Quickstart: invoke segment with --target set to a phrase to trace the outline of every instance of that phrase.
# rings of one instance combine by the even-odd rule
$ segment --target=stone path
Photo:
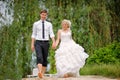
[[[37,77],[31,78],[24,78],[21,80],[120,80],[120,79],[112,79],[100,76],[93,76],[89,75],[91,76],[81,76],[76,78],[72,77],[68,78],[63,78],[49,77],[45,77],[41,79]]]

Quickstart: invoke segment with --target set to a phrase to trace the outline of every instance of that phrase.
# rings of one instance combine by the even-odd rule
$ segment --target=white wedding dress
[[[56,63],[57,75],[59,77],[63,77],[66,73],[71,75],[74,76],[79,76],[79,72],[80,68],[82,68],[84,66],[86,58],[88,58],[89,55],[88,54],[84,52],[84,48],[79,45],[80,44],[74,43],[76,42],[72,39],[71,32],[71,31],[67,32],[61,32],[61,36],[59,37],[61,37],[61,41],[59,47],[55,52],[56,53],[55,56]]]

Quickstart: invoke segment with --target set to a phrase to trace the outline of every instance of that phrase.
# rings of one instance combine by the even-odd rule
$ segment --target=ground
[[[44,77],[43,79],[37,78],[39,77],[28,78],[24,78],[21,80],[120,80],[120,79],[113,79],[100,76],[93,76],[89,75],[91,76],[81,76],[76,78],[72,77],[68,78],[59,78],[48,76],[50,77]]]

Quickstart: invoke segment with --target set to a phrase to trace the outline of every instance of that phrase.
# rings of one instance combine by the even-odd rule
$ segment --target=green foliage
[[[13,19],[12,25],[8,26],[4,26],[0,28],[0,46],[1,44],[0,51],[0,65],[1,63],[0,70],[0,78],[1,80],[5,79],[20,80],[21,80],[22,77],[26,77],[27,75],[31,73],[30,65],[31,55],[32,52],[30,50],[31,34],[30,32],[32,32],[32,25],[34,21],[38,19],[38,17],[37,17],[39,12],[37,11],[38,7],[36,7],[38,3],[37,1],[32,1],[26,0],[22,1],[16,0],[14,2],[14,8],[11,9],[14,9],[14,17],[13,15],[14,21]],[[33,6],[32,8],[30,7]],[[29,1],[29,5],[28,3]],[[34,3],[36,4],[33,4]]]
[[[55,57],[55,51],[51,49],[49,55],[50,53],[49,57],[49,61],[51,68],[50,66],[50,70],[49,73],[54,74],[56,73],[56,67],[55,60],[54,55]]]
[[[114,43],[113,43],[109,45],[107,45],[107,46],[94,51],[94,54],[91,55],[87,61],[88,64],[114,64],[120,62],[120,42],[116,42]]]

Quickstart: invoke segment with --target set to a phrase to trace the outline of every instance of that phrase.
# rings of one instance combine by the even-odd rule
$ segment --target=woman
[[[84,52],[84,48],[79,45],[80,44],[75,43],[75,42],[72,38],[72,33],[70,29],[71,23],[70,21],[65,19],[65,20],[62,21],[61,26],[62,24],[62,29],[58,30],[57,34],[56,47],[59,45],[59,48],[55,51],[56,55],[55,53],[56,66],[57,72],[58,77],[64,77],[64,78],[68,77],[72,77],[79,76],[79,72],[80,68],[82,68],[84,66],[86,58],[88,58],[89,55],[88,54]],[[59,44],[60,42],[60,46]]]

